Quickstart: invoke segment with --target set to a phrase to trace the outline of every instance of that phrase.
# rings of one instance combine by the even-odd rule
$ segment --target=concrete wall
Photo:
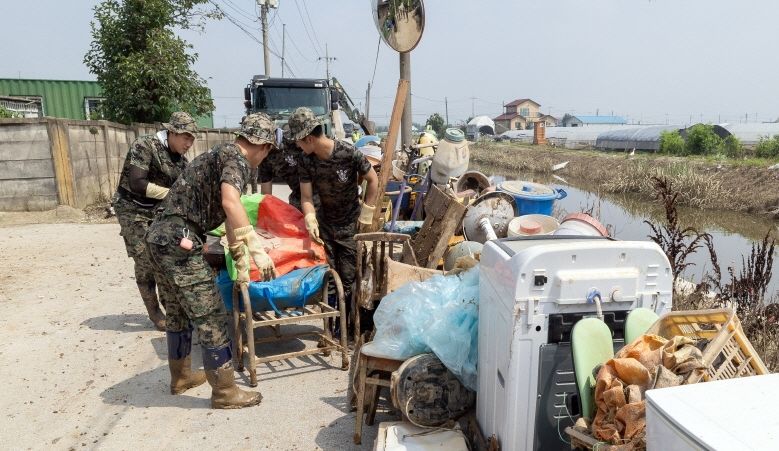
[[[55,208],[59,204],[82,208],[98,201],[110,199],[116,189],[126,153],[131,143],[139,136],[156,133],[161,127],[150,124],[133,124],[129,126],[105,121],[83,121],[44,118],[40,119],[0,119],[0,211],[37,211]],[[218,129],[208,129],[200,132],[194,148],[186,155],[191,159],[219,143],[234,140],[232,132]]]

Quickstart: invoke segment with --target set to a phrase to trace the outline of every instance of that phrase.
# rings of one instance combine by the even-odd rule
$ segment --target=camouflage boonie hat
[[[272,119],[264,113],[254,113],[247,116],[242,120],[240,130],[235,134],[243,137],[251,143],[256,145],[267,144],[271,144],[274,148],[277,147],[275,132],[276,127]]]
[[[168,123],[163,123],[164,128],[170,132],[178,134],[187,133],[194,137],[198,130],[196,122],[192,117],[192,116],[185,112],[173,112]]]
[[[287,124],[289,129],[284,135],[289,139],[295,141],[302,139],[309,135],[317,126],[322,124],[310,108],[300,107],[293,112],[289,119]]]

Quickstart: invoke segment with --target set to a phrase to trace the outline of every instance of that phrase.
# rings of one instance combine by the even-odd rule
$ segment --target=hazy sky
[[[502,103],[527,96],[542,104],[542,111],[560,117],[565,113],[622,115],[633,121],[686,124],[689,120],[730,122],[775,120],[779,115],[776,50],[779,46],[779,2],[767,0],[534,0],[426,0],[426,29],[418,47],[412,54],[412,85],[414,121],[423,122],[433,112],[444,114],[444,97],[449,99],[449,119],[453,124],[474,114],[499,115]],[[286,58],[297,77],[325,77],[324,46],[337,60],[331,63],[331,73],[340,80],[354,100],[364,108],[365,90],[373,75],[378,39],[368,0],[279,0],[280,9],[271,12],[271,48],[280,55],[282,23],[287,25]],[[81,62],[90,42],[89,23],[96,0],[0,0],[0,78],[94,79]],[[215,126],[235,126],[242,116],[242,89],[253,74],[263,73],[262,46],[228,20],[208,23],[204,33],[187,32],[183,34],[200,56],[195,68],[208,82],[216,102]],[[372,94],[371,117],[379,124],[388,122],[398,78],[398,53],[381,43]],[[260,40],[253,0],[214,0]],[[272,56],[272,77],[281,75],[279,58]]]

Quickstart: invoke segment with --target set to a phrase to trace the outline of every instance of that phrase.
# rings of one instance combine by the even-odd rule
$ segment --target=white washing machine
[[[650,308],[660,315],[671,310],[673,278],[669,261],[658,245],[648,241],[619,241],[598,237],[562,236],[545,236],[501,239],[487,242],[483,248],[480,267],[479,341],[477,418],[485,437],[497,436],[502,449],[509,451],[571,449],[563,440],[564,429],[578,417],[578,404],[570,351],[570,333],[577,320],[596,314],[595,297],[600,298],[605,321],[612,330],[616,348],[624,343],[624,322],[628,312],[637,307]]]

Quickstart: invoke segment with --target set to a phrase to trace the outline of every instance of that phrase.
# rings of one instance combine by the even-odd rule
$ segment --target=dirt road
[[[132,279],[131,260],[126,257],[117,224],[56,223],[0,227],[0,377],[3,387],[0,399],[0,441],[5,449],[223,449],[330,450],[371,449],[377,427],[364,428],[363,447],[352,446],[354,416],[345,405],[347,373],[339,369],[340,359],[337,355],[296,359],[259,366],[258,373],[264,399],[261,405],[251,409],[219,411],[209,409],[210,390],[207,384],[178,396],[170,396],[165,335],[152,329]],[[294,349],[315,345],[312,341],[293,341],[285,348]],[[259,347],[257,353],[261,356],[279,348]],[[200,363],[199,346],[193,347],[194,361]],[[247,379],[236,373],[239,385],[246,387]],[[387,417],[379,414],[377,423]]]

